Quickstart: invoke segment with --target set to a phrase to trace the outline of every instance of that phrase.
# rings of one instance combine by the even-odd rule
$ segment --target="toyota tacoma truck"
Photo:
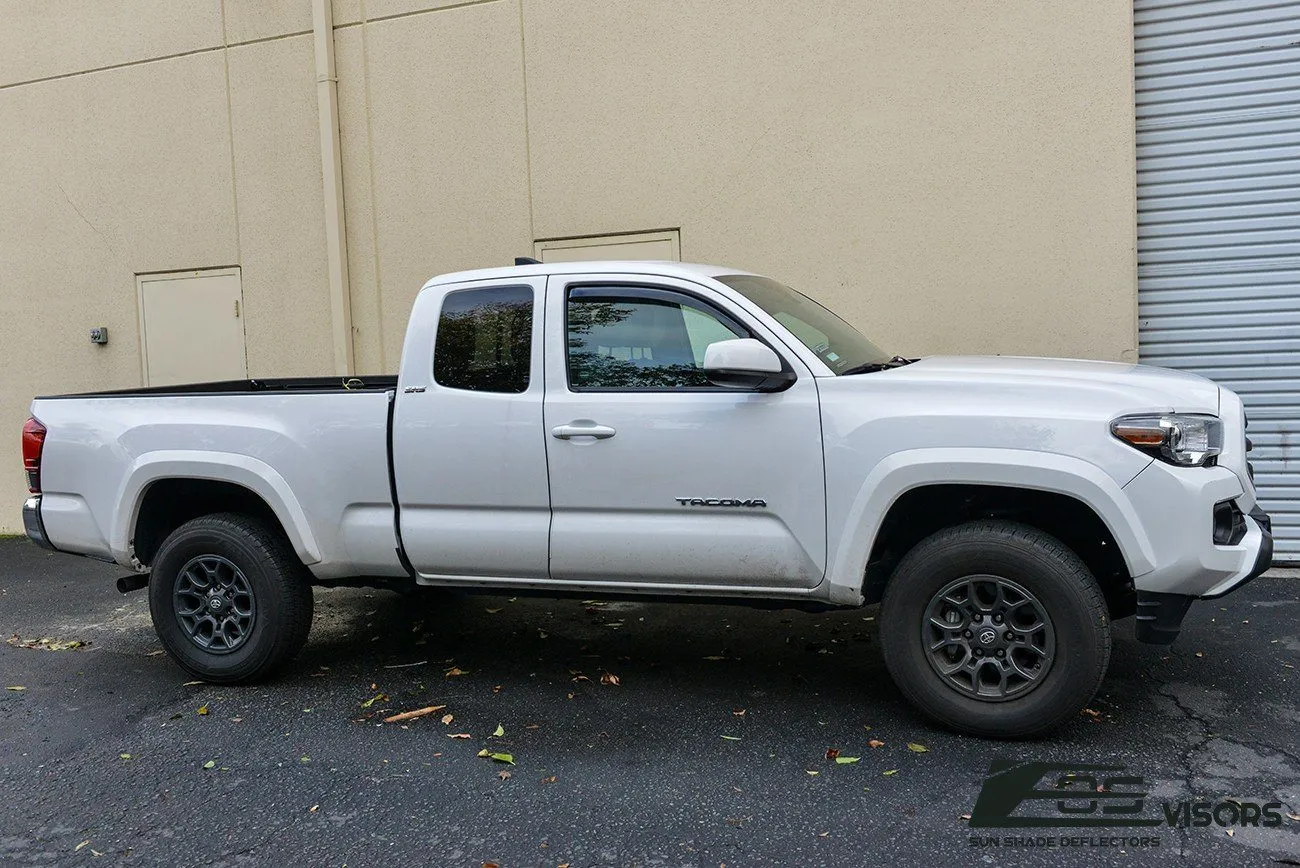
[[[1197,375],[1128,364],[1007,357],[897,358],[813,300],[769,278],[725,268],[671,262],[524,264],[441,276],[425,284],[414,303],[397,377],[259,379],[36,398],[21,437],[31,496],[22,508],[27,535],[49,549],[115,562],[130,571],[120,589],[147,588],[153,624],[169,655],[196,678],[225,684],[264,678],[300,650],[312,620],[312,585],[431,586],[511,593],[628,595],[825,610],[878,604],[882,656],[900,691],[925,713],[952,728],[991,737],[1031,737],[1076,716],[1098,689],[1107,667],[1114,621],[1133,615],[1139,640],[1171,643],[1191,602],[1227,594],[1270,566],[1270,520],[1255,502],[1242,402],[1237,395]]]

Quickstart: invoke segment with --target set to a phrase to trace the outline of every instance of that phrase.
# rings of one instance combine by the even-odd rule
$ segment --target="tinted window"
[[[529,384],[533,310],[533,291],[530,286],[462,290],[449,293],[444,299],[437,331],[434,355],[434,378],[439,385],[460,389],[491,392],[518,393],[526,390]]]
[[[747,336],[741,328],[718,313],[684,295],[657,290],[629,291],[582,289],[571,291],[567,303],[569,382],[573,388],[635,388],[639,389],[712,388],[703,370],[705,349],[712,342]]]

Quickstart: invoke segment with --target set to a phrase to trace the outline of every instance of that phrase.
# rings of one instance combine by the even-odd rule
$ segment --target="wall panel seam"
[[[289,33],[231,43],[224,42],[224,4],[223,7],[223,44],[171,54],[129,61],[15,82],[0,84],[0,91],[18,87],[72,78],[79,76],[127,68],[141,65],[178,59],[234,48],[264,43],[311,34],[310,30]]]
[[[362,20],[335,25],[336,30],[427,14],[440,12],[497,2],[502,0],[466,0],[464,2],[416,10],[369,18],[362,12]]]

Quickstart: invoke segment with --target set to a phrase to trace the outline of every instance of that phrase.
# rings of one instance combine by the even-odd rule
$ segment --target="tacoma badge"
[[[735,507],[767,508],[766,500],[759,498],[749,499],[715,498],[676,497],[675,500],[682,506],[712,506]]]

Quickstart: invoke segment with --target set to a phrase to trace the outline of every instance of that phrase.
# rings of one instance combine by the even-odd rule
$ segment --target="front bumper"
[[[1201,595],[1137,590],[1136,638],[1140,641],[1152,644],[1168,645],[1174,641],[1180,632],[1181,623],[1192,602],[1197,599],[1215,599],[1233,591],[1267,571],[1271,564],[1274,547],[1270,517],[1256,504],[1248,515],[1260,534],[1258,549],[1250,569],[1243,575],[1230,582],[1221,582]]]
[[[22,509],[24,529],[27,537],[41,547],[53,551],[57,551],[46,535],[43,523],[40,514],[40,495],[35,495],[28,498],[25,502]]]

